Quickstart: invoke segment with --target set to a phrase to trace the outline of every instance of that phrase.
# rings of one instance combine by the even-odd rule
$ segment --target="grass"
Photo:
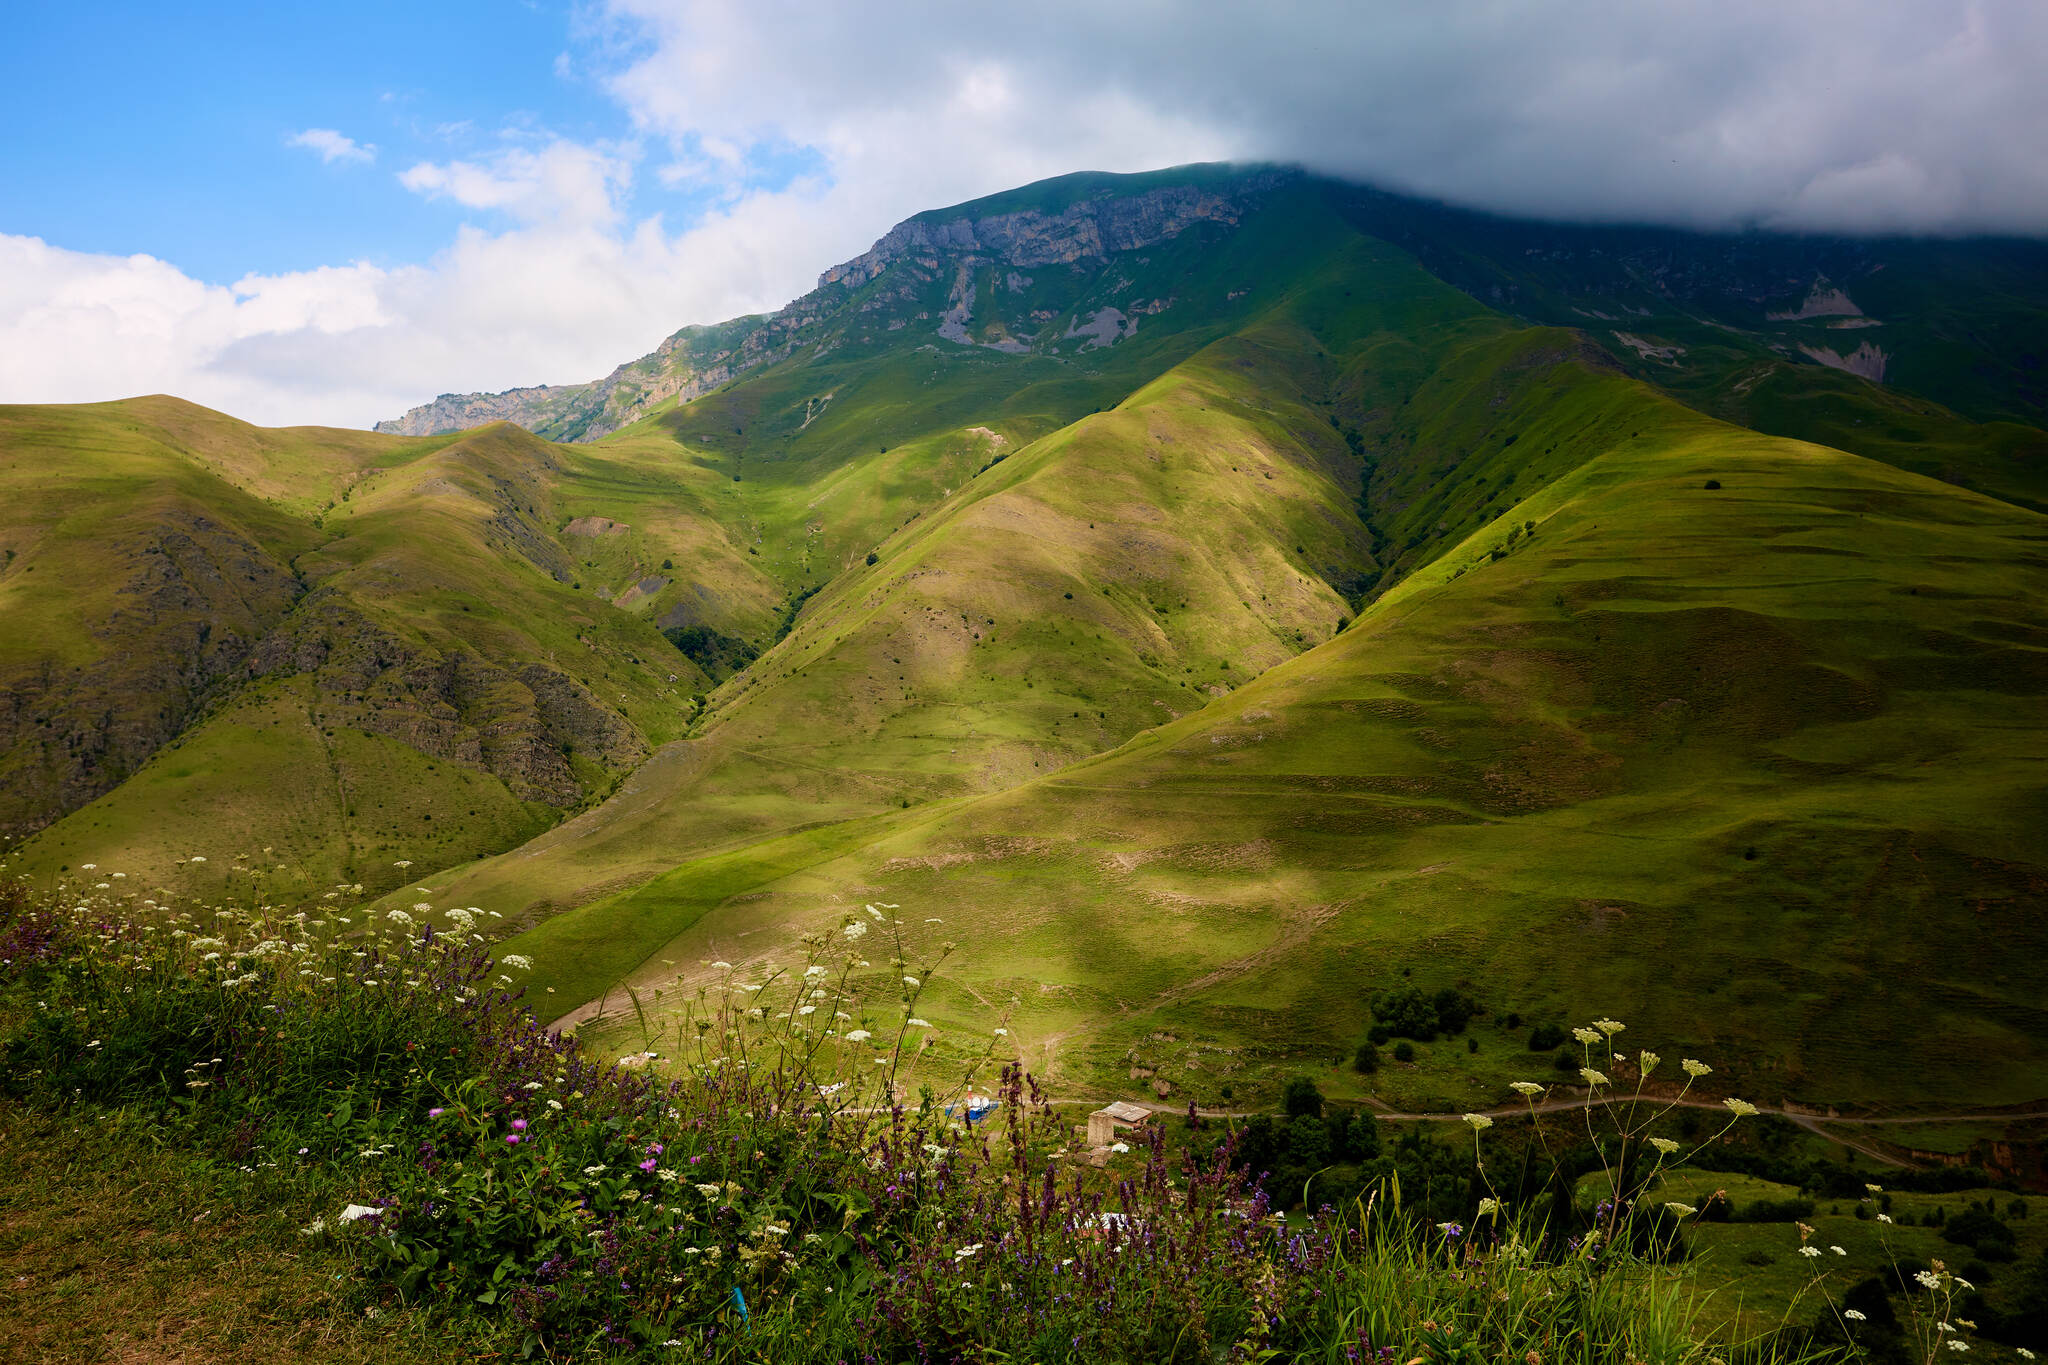
[[[1669,1035],[1745,1060],[1739,1082],[1768,1095],[1823,1102],[1968,1104],[2031,1099],[2043,1082],[2030,943],[2038,683],[2034,667],[2042,524],[2038,515],[1845,454],[1718,426],[1617,377],[1560,361],[1518,374],[1551,397],[1528,417],[1503,407],[1537,471],[1531,489],[1324,644],[1118,749],[997,796],[895,815],[851,857],[762,883],[702,914],[688,862],[641,894],[691,905],[692,934],[672,943],[668,918],[608,947],[689,962],[756,925],[804,922],[825,883],[944,917],[943,934],[969,942],[956,1021],[964,1027],[1015,995],[1017,1029],[1043,1071],[1069,1085],[1122,1089],[1132,1062],[1162,1060],[1161,1033],[1231,1051],[1169,1065],[1161,1076],[1206,1102],[1222,1083],[1259,1083],[1302,1054],[1342,1057],[1366,1028],[1365,997],[1403,966],[1431,985],[1465,983],[1496,1016],[1554,1017],[1624,1008]],[[1534,1062],[1509,1044],[1378,1079],[1389,1101],[1474,1101]],[[1486,551],[1526,520],[1538,526],[1497,562]],[[602,902],[579,911],[593,937],[612,911]],[[2009,1060],[1991,1072],[1976,1063],[1988,1048]]]
[[[1728,1339],[1705,1328],[1683,1280],[1624,1236],[1611,1249],[1568,1207],[1583,1241],[1516,1223],[1482,1237],[1469,1148],[1408,1144],[1353,1207],[1283,1219],[1239,1165],[1240,1134],[1192,1123],[1080,1162],[1071,1121],[1007,1057],[1005,1034],[936,1042],[919,1014],[947,953],[924,951],[878,908],[795,945],[783,967],[724,975],[681,1021],[638,1016],[649,1031],[630,1066],[599,1063],[586,1045],[542,1031],[511,985],[527,964],[481,945],[478,917],[451,910],[440,934],[408,916],[365,916],[354,897],[285,906],[162,901],[122,887],[66,886],[48,897],[0,883],[0,1178],[0,1257],[37,1322],[7,1341],[38,1360],[279,1353],[290,1359],[506,1358],[821,1361],[852,1359],[1147,1361],[1544,1358],[1690,1365],[1723,1355]],[[998,1095],[997,1117],[970,1132],[946,1108],[971,1086]],[[1757,1361],[1818,1359],[1800,1341],[1750,1343]],[[1440,1180],[1402,1195],[1406,1172],[1427,1168]],[[1431,1231],[1445,1210],[1474,1233]]]
[[[245,1362],[361,1362],[387,1365],[444,1362],[462,1353],[460,1341],[406,1313],[378,1312],[359,1289],[351,1256],[298,1235],[299,1229],[328,1203],[278,1178],[252,1175],[176,1145],[172,1136],[119,1112],[85,1108],[53,1113],[0,1102],[0,1273],[10,1289],[10,1323],[0,1338],[0,1360],[60,1365],[143,1360],[203,1360],[229,1365]]]
[[[502,425],[447,438],[259,430],[168,400],[0,413],[9,503],[0,674],[24,697],[2,764],[16,833],[62,813],[14,856],[45,882],[86,862],[202,892],[222,857],[269,848],[294,894],[337,882],[488,907],[527,932],[563,1010],[886,898],[969,946],[936,1011],[977,1029],[1009,1008],[1039,1070],[1076,1091],[1256,1092],[1309,1063],[1342,1095],[1419,1108],[1485,1102],[1535,1066],[1504,1022],[1617,1010],[1744,1059],[1742,1081],[1768,1098],[1944,1108],[2038,1098],[2044,1072],[2039,978],[2043,531],[2025,385],[2002,404],[1956,358],[1974,344],[2007,351],[2034,308],[2019,245],[1967,265],[1934,244],[1881,273],[1759,247],[1772,279],[1832,271],[1881,320],[1908,382],[1883,390],[1771,349],[1832,334],[1814,321],[1765,326],[1702,238],[1602,229],[1530,256],[1513,230],[1297,181],[1142,251],[1019,272],[898,261],[873,282],[809,296],[816,322],[791,357],[586,446],[558,447]],[[1480,997],[1479,1051],[1441,1043],[1367,1081],[1342,1072],[1376,989],[1406,973]],[[762,648],[748,669],[713,680],[659,634],[687,624]],[[188,528],[182,599],[130,609],[163,526]],[[1054,181],[956,211],[986,215],[1189,178]],[[1687,346],[1682,365],[1607,353],[1598,313],[1656,306],[1623,327]],[[1925,282],[1943,273],[2004,295],[1973,342]],[[1140,323],[1115,346],[1082,348],[1073,325],[1113,305]],[[956,292],[979,340],[1015,339],[1015,352],[933,339]],[[161,681],[205,628],[212,652],[199,677]],[[1640,285],[1658,259],[1687,311]],[[1832,443],[1806,444],[1715,421],[1702,410]]]

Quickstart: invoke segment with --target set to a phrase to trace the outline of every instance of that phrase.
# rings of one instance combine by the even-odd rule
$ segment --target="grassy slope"
[[[2039,341],[2047,305],[2041,243],[1989,239],[1967,241],[1704,235],[1679,230],[1535,223],[1493,217],[1362,189],[1332,186],[1332,198],[1359,228],[1415,251],[1427,268],[1486,302],[1535,323],[1583,328],[1629,371],[1716,417],[1770,433],[1829,445],[2048,511],[2048,436],[2039,428],[2048,406]],[[1884,385],[1816,364],[1801,347],[1847,355],[1866,341],[1888,355]],[[1863,315],[1790,318],[1818,279],[1845,290]],[[1662,350],[1644,355],[1628,339]]]
[[[876,545],[876,565],[854,564],[809,602],[789,639],[714,693],[697,737],[642,769],[611,804],[546,839],[452,879],[450,896],[538,916],[648,879],[696,854],[789,830],[1012,785],[1106,748],[1201,703],[1333,633],[1351,612],[1343,591],[1376,573],[1368,533],[1354,513],[1360,467],[1333,425],[1332,395],[1357,388],[1346,361],[1385,360],[1385,384],[1402,371],[1383,351],[1393,335],[1409,350],[1501,325],[1397,253],[1359,239],[1325,217],[1315,252],[1255,316],[1107,412],[1091,415],[1015,452]],[[1215,286],[1225,293],[1243,276],[1226,273]]]
[[[1433,568],[1411,576],[1349,631],[1201,711],[1032,785],[960,806],[908,813],[843,854],[821,830],[806,866],[715,884],[715,904],[687,866],[624,900],[566,917],[528,937],[537,954],[615,913],[607,956],[681,960],[745,953],[744,935],[814,921],[822,902],[886,898],[971,945],[945,1022],[967,1024],[1016,996],[1018,1034],[1067,1082],[1100,1085],[1138,1064],[1208,1098],[1242,1066],[1342,1053],[1365,1029],[1367,997],[1408,969],[1423,984],[1465,983],[1496,1011],[1565,1018],[1605,1010],[1736,1066],[1731,1079],[1758,1092],[1809,1099],[1978,1101],[2030,1097],[2044,1084],[2039,851],[2047,524],[2040,516],[1842,453],[1731,429],[1565,358],[1521,373],[1532,404],[1516,447],[1536,469],[1530,492]],[[1382,1074],[1389,1094],[1440,1103],[1490,1099],[1532,1064],[1516,1038],[1487,1033],[1481,1053],[1426,1047],[1423,1070]],[[589,960],[563,953],[549,969],[587,984]],[[1486,553],[1527,520],[1538,524],[1497,562]]]
[[[376,455],[415,451],[446,441],[381,443],[318,429],[266,433],[172,399],[67,408],[0,407],[0,617],[8,625],[0,651],[0,828],[24,831],[124,778],[218,689],[260,635],[280,621],[300,592],[289,563],[319,539],[304,518],[259,496],[292,485],[302,500],[320,499],[361,472]]]
[[[821,344],[822,356],[772,370],[580,451],[564,472],[562,506],[632,526],[591,540],[584,562],[608,582],[653,588],[627,598],[629,611],[746,635],[765,647],[798,594],[818,588],[785,646],[713,695],[699,738],[642,769],[611,807],[454,883],[463,897],[542,913],[648,877],[707,847],[952,793],[986,790],[1110,745],[1186,706],[1194,689],[1242,678],[1328,632],[1347,609],[1317,572],[1357,580],[1370,555],[1349,509],[1353,462],[1294,387],[1320,364],[1300,327],[1228,362],[1259,365],[1286,411],[1235,422],[1216,447],[1260,455],[1271,511],[1222,463],[1147,459],[1140,475],[1123,468],[1131,450],[1208,442],[1209,432],[1162,424],[1186,402],[1151,404],[1151,435],[1105,414],[1066,428],[1260,315],[1285,316],[1304,265],[1342,271],[1335,255],[1357,240],[1328,215],[1280,208],[1220,240],[1173,242],[1111,269],[1079,268],[982,308],[1088,310],[1132,274],[1138,291],[1180,282],[1173,306],[1137,336],[1106,350],[1079,351],[1054,323],[1042,354],[1017,355],[854,334]],[[1200,519],[1213,515],[1224,533],[1285,546],[1238,569],[1191,547]],[[708,532],[671,550],[643,532],[677,516]],[[1120,660],[1095,679],[1098,660],[1092,634],[1117,634]],[[1067,605],[1081,573],[1122,595]],[[1027,653],[1042,676],[1021,689],[1001,677]],[[887,275],[855,299],[860,302],[918,284]],[[1451,292],[1418,277],[1453,313],[1472,311]]]
[[[1120,397],[1260,305],[1259,272],[1331,225],[1275,210],[1263,230],[1168,244],[1131,272],[1157,292],[1205,267],[1210,287],[1170,306],[1171,317],[1111,350],[1073,354],[1010,356],[887,334],[838,336],[817,356],[595,447],[563,451],[503,429],[415,441],[333,432],[266,433],[167,399],[108,406],[102,425],[145,421],[165,468],[208,470],[235,486],[209,485],[207,498],[232,508],[238,489],[255,494],[289,541],[273,558],[311,589],[288,623],[276,605],[244,633],[253,638],[283,624],[287,670],[307,667],[307,637],[330,707],[304,719],[319,740],[367,726],[442,760],[481,762],[504,790],[419,791],[417,799],[385,797],[386,811],[442,810],[439,830],[396,848],[390,832],[336,828],[353,815],[340,757],[308,766],[307,755],[281,748],[269,760],[244,752],[232,726],[216,744],[194,733],[198,770],[216,775],[203,792],[232,828],[337,875],[365,876],[398,851],[435,866],[460,861],[548,818],[535,799],[563,802],[565,781],[529,780],[532,755],[492,753],[493,736],[509,729],[520,743],[543,731],[517,681],[491,677],[462,696],[416,683],[469,657],[556,664],[653,744],[677,734],[709,681],[652,635],[654,624],[703,624],[766,646],[794,596],[839,574],[890,533],[965,486],[990,458]],[[168,785],[152,780],[39,841],[38,866],[111,856],[157,875],[191,843],[160,832],[192,824],[164,808]],[[1066,310],[1050,333],[1129,282],[1094,267],[1063,272],[1000,307]],[[755,793],[730,804],[726,825],[753,831],[816,818],[777,776],[745,775]],[[600,789],[637,754],[619,745],[573,767],[582,790]],[[109,437],[71,408],[50,415],[101,460]],[[855,779],[842,814],[887,798]],[[339,680],[330,655],[337,636],[355,648]],[[261,794],[276,788],[302,794],[267,812]],[[940,304],[950,286],[942,275],[921,282]],[[283,810],[333,809],[310,823]],[[812,406],[817,384],[843,401]],[[308,844],[361,853],[311,856]],[[998,327],[996,292],[980,308]],[[753,434],[724,440],[727,421]],[[908,286],[892,275],[869,292]]]
[[[933,872],[978,888],[976,950],[1038,982],[1032,1033],[1078,1075],[1107,1076],[1145,1030],[1102,1022],[1128,1006],[1224,1043],[1341,1052],[1363,1027],[1362,991],[1401,961],[1433,978],[1488,971],[1503,1009],[1580,1009],[1583,987],[1549,983],[1530,934],[1583,915],[1597,942],[1677,937],[1678,898],[1759,953],[1759,907],[1920,915],[1931,891],[1848,884],[1874,848],[2010,913],[2037,894],[2022,853],[1974,848],[1893,799],[1945,752],[1956,797],[1988,808],[1976,838],[2040,813],[2024,755],[1988,738],[2037,697],[2028,532],[1969,546],[1927,486],[1852,459],[1848,487],[1919,490],[1866,544],[1755,544],[1774,513],[1859,515],[1800,482],[1810,457],[1651,399],[1565,330],[1520,331],[1334,219],[1319,190],[1298,187],[1228,230],[1207,227],[1109,264],[973,281],[973,332],[1025,342],[1023,355],[921,340],[957,279],[903,262],[856,294],[811,351],[587,448],[552,448],[505,427],[412,443],[343,433],[262,433],[174,404],[184,464],[234,507],[232,482],[309,591],[252,686],[137,780],[40,839],[35,865],[114,857],[152,871],[176,853],[286,846],[308,881],[348,874],[390,885],[395,854],[444,868],[505,847],[554,818],[536,796],[603,790],[640,750],[680,734],[704,691],[710,710],[601,806],[509,853],[434,876],[437,897],[556,918],[534,935],[567,998],[754,921],[728,899],[774,883],[808,908],[855,887],[899,897]],[[2010,492],[2033,476],[2026,429],[1979,428],[1894,394],[1889,456]],[[1289,702],[1367,725],[1322,724],[1289,749],[1246,702],[1301,678],[1299,663],[1220,695],[1328,635],[1371,582],[1391,591],[1357,628],[1309,658],[1340,661],[1360,695]],[[1795,498],[1776,508],[1725,489],[1675,523],[1637,496],[1660,469],[1760,460]],[[703,624],[765,644],[810,589],[793,634],[717,690],[653,635],[654,622]],[[1846,433],[1877,409],[1863,382],[1799,365],[1743,390]],[[1976,979],[1925,993],[1986,1037],[2034,1028],[2031,1015]],[[1804,601],[1844,558],[1925,597],[1867,592],[1823,626]],[[1135,741],[1094,795],[1075,762],[1213,700],[1193,752],[1154,753],[1192,719]],[[1414,1092],[1491,1084],[1529,1059],[1490,1051],[1385,1082]],[[1083,351],[1067,330],[1098,307],[1150,300],[1135,336]],[[573,680],[571,725],[549,717],[511,668],[544,661]],[[1436,896],[1484,898],[1500,938],[1462,929],[1435,943]],[[1829,1023],[1760,1065],[1809,1092]],[[1640,824],[1658,855],[1637,872],[1593,854]],[[1932,593],[1977,593],[2004,613],[1952,629]],[[1604,578],[1554,558],[1561,533],[1588,538],[1613,565]],[[1815,976],[1767,1010],[1843,1017]],[[1714,569],[1758,573],[1768,593],[1689,576],[1688,545]],[[1694,955],[1700,981],[1765,973],[1741,955]],[[1703,851],[1734,838],[1760,855],[1722,877]],[[1017,830],[983,846],[957,832],[995,813]],[[1985,661],[2013,672],[2002,703],[1979,696]],[[891,332],[882,306],[926,311],[920,331]],[[1625,990],[1644,990],[1646,950],[1628,946]],[[974,800],[1064,767],[1073,781]],[[1232,767],[1233,787],[1162,774]],[[1945,538],[1983,562],[1927,559]],[[309,635],[351,657],[302,660]],[[1331,946],[1331,983],[1299,970]],[[1930,1089],[1951,1079],[1925,1045]],[[1477,585],[1520,583],[1504,604]]]
[[[311,1193],[293,1175],[253,1174],[169,1147],[143,1125],[89,1110],[45,1117],[9,1105],[0,1109],[0,1265],[14,1308],[0,1340],[0,1362],[65,1365],[120,1361],[206,1361],[215,1363],[413,1365],[459,1358],[470,1344],[412,1315],[358,1302],[352,1258],[341,1248],[316,1244],[298,1231],[309,1219],[334,1213],[332,1198]]]
[[[237,528],[279,586],[186,726],[173,724],[132,780],[43,831],[26,849],[25,867],[43,871],[93,860],[160,881],[186,853],[220,856],[272,846],[293,873],[316,885],[344,879],[391,885],[401,857],[432,866],[468,860],[528,839],[556,819],[553,809],[609,787],[620,772],[687,724],[688,695],[706,682],[645,620],[607,605],[581,584],[552,507],[555,449],[510,426],[418,441],[349,433],[266,433],[187,406],[144,400],[89,409],[16,409],[7,448],[27,471],[51,444],[69,444],[72,472],[94,493],[92,518],[46,518],[33,553],[7,581],[16,596],[29,562],[65,590],[42,610],[84,620],[108,657],[136,662],[115,680],[128,705],[158,706],[164,687],[148,648],[167,638],[167,611],[105,592],[109,508],[147,538],[181,515]],[[47,629],[17,633],[11,661],[30,671],[80,633]],[[258,493],[324,487],[334,496],[261,502],[226,477]],[[76,506],[78,489],[37,476],[41,496]],[[10,601],[10,620],[35,619]]]

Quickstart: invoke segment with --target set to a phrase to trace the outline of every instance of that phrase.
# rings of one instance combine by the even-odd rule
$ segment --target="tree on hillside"
[[[1324,1098],[1319,1089],[1311,1079],[1305,1076],[1297,1076],[1289,1079],[1283,1090],[1282,1103],[1283,1112],[1290,1118],[1303,1116],[1322,1117],[1324,1106]]]

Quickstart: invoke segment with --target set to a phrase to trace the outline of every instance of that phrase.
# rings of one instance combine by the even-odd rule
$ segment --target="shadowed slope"
[[[1553,466],[1538,486],[1332,641],[1119,750],[1014,791],[791,847],[684,867],[624,899],[561,918],[524,938],[561,983],[591,983],[586,925],[631,929],[650,984],[670,961],[742,956],[856,897],[902,904],[912,940],[960,939],[962,987],[932,1017],[970,1029],[1015,997],[1014,1028],[1037,1059],[1078,1085],[1137,1070],[1210,1099],[1237,1072],[1345,1053],[1365,1030],[1369,995],[1392,980],[1466,987],[1499,1018],[1621,1014],[1651,1033],[1748,1060],[1733,1083],[1810,1100],[2030,1098],[2044,1084],[2041,825],[2048,693],[2048,524],[2040,516],[1841,453],[1729,429],[1564,359],[1534,377],[1553,397],[1517,445]],[[1488,1034],[1479,1051],[1429,1046],[1422,1071],[1382,1076],[1396,1094],[1454,1104],[1492,1098],[1535,1066],[1516,1035]]]
[[[186,853],[250,853],[268,845],[293,876],[312,886],[343,879],[390,886],[396,861],[460,861],[528,838],[682,728],[699,674],[648,625],[579,591],[553,523],[554,448],[507,424],[449,438],[405,440],[347,433],[262,431],[162,399],[84,409],[15,409],[6,448],[33,494],[60,511],[29,519],[13,534],[36,537],[8,582],[10,624],[60,613],[68,623],[16,631],[1,662],[78,704],[142,717],[129,761],[120,767],[75,740],[68,753],[106,794],[43,831],[23,852],[32,871],[94,860],[161,880]],[[334,500],[261,502],[229,477],[259,492],[326,479]],[[135,542],[131,582],[104,573],[124,534]],[[43,821],[77,803],[55,792],[38,807]],[[47,473],[48,451],[69,451],[62,476]],[[52,750],[16,742],[11,761]],[[9,795],[34,799],[37,787],[17,779]]]
[[[773,833],[1022,783],[1197,707],[1335,632],[1351,613],[1350,597],[1378,577],[1369,531],[1354,511],[1363,463],[1342,435],[1335,405],[1397,333],[1405,352],[1435,350],[1501,326],[1403,257],[1326,221],[1322,247],[1257,317],[1124,400],[984,466],[942,502],[875,546],[875,564],[857,564],[807,600],[788,637],[713,694],[694,737],[636,774],[614,801],[535,844],[451,879],[449,896],[539,916],[649,878],[698,853]],[[1406,372],[1391,366],[1374,379],[1393,389]]]

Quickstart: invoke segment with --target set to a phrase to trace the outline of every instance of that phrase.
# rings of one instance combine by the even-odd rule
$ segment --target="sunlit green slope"
[[[805,603],[785,639],[710,695],[693,735],[638,772],[614,801],[533,845],[448,879],[450,895],[531,918],[653,876],[697,853],[774,833],[1019,784],[1193,709],[1336,632],[1380,573],[1372,531],[1356,511],[1368,463],[1344,414],[1410,385],[1420,360],[1471,336],[1504,334],[1507,326],[1389,249],[1357,236],[1332,215],[1288,217],[1291,279],[1269,282],[1261,309],[1122,401],[1014,450],[984,441],[981,467],[960,471],[960,486],[871,541],[873,565],[858,558]],[[1243,286],[1235,271],[1183,282],[1191,307],[1203,278],[1219,297]],[[590,449],[644,451],[654,437],[636,429]],[[784,465],[759,482],[774,490],[793,477]],[[890,457],[852,455],[850,470]]]
[[[594,443],[556,446],[504,423],[434,438],[257,429],[168,399],[0,413],[0,820],[29,840],[12,861],[39,876],[87,863],[197,888],[219,885],[236,853],[305,889],[357,879],[401,902],[484,905],[521,930],[562,1010],[717,959],[754,959],[860,901],[901,903],[912,939],[963,944],[932,1015],[955,1047],[1017,1000],[1013,1036],[1064,1085],[1221,1095],[1284,1068],[1346,1059],[1388,984],[1461,985],[1487,1006],[1476,1052],[1437,1044],[1373,1082],[1397,1101],[1464,1102],[1549,1063],[1522,1050],[1529,1022],[1609,1011],[1737,1061],[1743,1087],[1799,1099],[2018,1099],[2041,1093],[2042,730],[2043,444],[2024,340],[2041,298],[2031,245],[1966,259],[1935,244],[1802,242],[1499,223],[1277,171],[1203,167],[1139,177],[1074,176],[911,219],[788,308],[730,331],[749,366]],[[1813,359],[1855,341],[1885,352],[1883,383]],[[621,388],[575,422],[628,416]]]
[[[16,832],[40,830],[22,856],[34,871],[96,861],[155,878],[186,854],[254,854],[265,845],[305,885],[352,879],[385,886],[405,876],[393,863],[462,861],[531,837],[681,730],[703,677],[648,624],[578,588],[573,545],[554,515],[554,448],[505,424],[454,438],[399,439],[338,432],[265,432],[165,399],[79,409],[9,408],[0,448],[20,497],[10,498],[1,661],[15,725],[5,788]]]
[[[900,903],[914,940],[962,943],[936,1023],[973,1038],[1014,998],[1012,1028],[1035,1060],[1073,1086],[1130,1085],[1130,1072],[1209,1099],[1275,1065],[1345,1056],[1366,1030],[1370,994],[1400,980],[1466,987],[1498,1018],[1574,1018],[1605,1010],[1734,1062],[1732,1080],[1755,1092],[1808,1100],[2016,1100],[2044,1083],[2042,828],[2048,650],[2048,518],[1857,457],[1725,427],[1541,345],[1493,373],[1507,399],[1488,418],[1520,437],[1497,464],[1512,487],[1489,522],[1394,589],[1338,638],[1112,753],[999,795],[806,834],[689,864],[632,893],[547,923],[524,938],[564,997],[583,997],[622,970],[649,984],[712,955],[740,962],[864,900]],[[1480,1051],[1439,1043],[1378,1081],[1397,1095],[1451,1102],[1501,1098],[1504,1081],[1548,1066],[1522,1051],[1526,1030],[1480,1029]]]

